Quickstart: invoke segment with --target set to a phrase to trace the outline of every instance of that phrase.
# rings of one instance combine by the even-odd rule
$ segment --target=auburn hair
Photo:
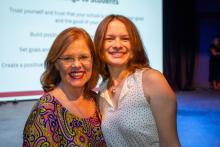
[[[94,45],[89,35],[84,29],[75,27],[71,27],[71,28],[66,29],[59,34],[56,38],[51,47],[46,58],[45,63],[44,61],[45,70],[41,77],[41,82],[43,90],[47,92],[52,90],[60,83],[61,79],[61,77],[58,70],[56,69],[55,64],[55,63],[68,47],[69,45],[78,39],[84,39],[88,46],[90,50],[93,62],[92,74],[90,80],[86,83],[85,87],[85,91],[86,93],[95,87],[97,83],[99,76],[99,72],[98,74],[99,68],[99,63],[96,56],[95,51]]]

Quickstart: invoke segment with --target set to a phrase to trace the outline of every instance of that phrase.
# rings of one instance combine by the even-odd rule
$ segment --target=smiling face
[[[104,40],[103,53],[102,51],[104,58],[105,62],[111,67],[118,67],[122,68],[127,66],[129,59],[133,58],[132,57],[132,53],[130,40],[128,32],[124,24],[120,21],[116,19],[115,19],[109,23],[108,26],[105,36]]]
[[[83,88],[90,78],[92,73],[92,63],[93,63],[90,50],[84,39],[80,38],[79,38],[69,45],[67,48],[61,56],[57,61],[55,65],[60,74],[62,84],[67,86],[71,86],[75,88]]]

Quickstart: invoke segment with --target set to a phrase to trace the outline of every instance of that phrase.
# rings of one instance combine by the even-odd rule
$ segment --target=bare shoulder
[[[157,70],[153,69],[147,69],[143,71],[143,82],[146,83],[150,83],[154,84],[163,82],[165,80],[166,82],[166,80],[161,72]]]
[[[161,99],[163,98],[168,99],[175,99],[175,95],[173,91],[167,81],[163,74],[159,71],[154,69],[148,69],[144,71],[143,72],[143,87],[145,96],[150,98],[151,99]]]
[[[153,69],[148,69],[144,71],[143,72],[143,79],[142,77],[143,83],[143,87],[145,96],[148,101],[149,101],[151,108],[153,114],[156,122],[159,134],[159,138],[161,143],[161,146],[179,146],[178,138],[177,134],[176,125],[176,110],[177,106],[175,93],[174,92],[161,72],[158,71]]]

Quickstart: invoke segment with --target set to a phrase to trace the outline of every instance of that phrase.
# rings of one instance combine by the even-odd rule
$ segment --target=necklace
[[[123,78],[119,78],[122,80],[114,80],[114,81],[111,79],[110,78],[109,85],[109,90],[112,96],[114,96],[117,92],[118,91],[119,91],[124,81],[129,74],[129,72],[127,72],[124,74],[125,75],[121,77]]]
[[[114,86],[111,86],[110,89],[109,89],[112,95],[116,95],[115,94],[117,90],[118,85]]]

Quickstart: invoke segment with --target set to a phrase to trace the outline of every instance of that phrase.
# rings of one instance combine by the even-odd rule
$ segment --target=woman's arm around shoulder
[[[160,146],[163,147],[179,147],[180,145],[177,132],[176,119],[176,109],[177,105],[176,100],[176,96],[175,94],[169,85],[167,81],[163,75],[159,71],[152,69],[148,69],[143,72],[143,85],[144,93],[151,106],[151,109],[157,125],[160,142]]]

